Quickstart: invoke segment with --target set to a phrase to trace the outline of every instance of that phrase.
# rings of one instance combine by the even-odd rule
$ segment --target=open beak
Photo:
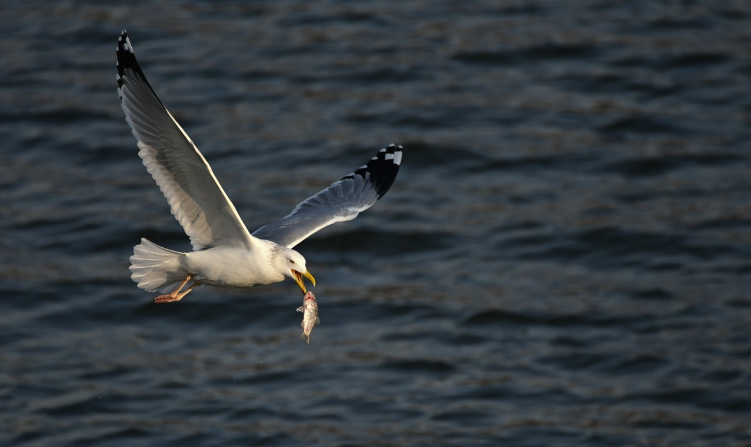
[[[315,279],[309,271],[304,272],[306,273],[301,273],[295,270],[292,270],[293,278],[300,288],[304,294],[307,292],[306,288],[303,282],[303,276],[307,278],[312,282],[313,286],[317,285]]]

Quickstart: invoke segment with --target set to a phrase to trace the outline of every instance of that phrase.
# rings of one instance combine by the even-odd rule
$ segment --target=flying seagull
[[[118,93],[125,116],[139,147],[139,156],[168,201],[171,211],[191,240],[193,251],[185,253],[164,248],[144,239],[134,249],[130,269],[139,288],[163,294],[154,299],[155,304],[178,301],[199,285],[230,288],[245,288],[281,282],[287,277],[293,279],[305,294],[304,276],[315,284],[314,276],[307,270],[305,258],[292,248],[312,234],[333,223],[351,220],[377,202],[389,189],[397,175],[402,158],[402,146],[391,145],[382,149],[363,166],[298,204],[291,213],[278,221],[249,232],[200,151],[157,96],[137,62],[128,34],[123,30],[117,45]]]

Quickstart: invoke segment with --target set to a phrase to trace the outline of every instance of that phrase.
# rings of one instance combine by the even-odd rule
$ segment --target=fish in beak
[[[320,324],[320,319],[318,315],[318,308],[315,296],[312,292],[307,292],[303,299],[303,305],[297,308],[297,312],[304,312],[303,320],[301,324],[303,331],[301,338],[309,344],[310,333],[316,325]]]
[[[316,283],[315,279],[312,274],[308,270],[304,273],[295,270],[291,270],[292,272],[293,278],[300,288],[302,290],[303,294],[307,293],[306,287],[303,282],[303,277],[308,278],[312,283],[315,288]]]

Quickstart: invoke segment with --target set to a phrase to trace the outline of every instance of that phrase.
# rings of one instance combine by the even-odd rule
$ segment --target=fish
[[[297,308],[297,312],[301,312],[304,314],[301,324],[303,331],[301,337],[309,345],[310,334],[316,325],[320,324],[320,319],[318,315],[318,307],[315,295],[310,290],[303,296],[303,305]]]

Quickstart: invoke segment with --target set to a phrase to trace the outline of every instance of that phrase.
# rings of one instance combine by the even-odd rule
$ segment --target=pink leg
[[[154,299],[154,303],[164,303],[178,301],[180,300],[191,291],[199,284],[194,282],[185,292],[180,293],[183,287],[189,282],[193,275],[188,275],[184,281],[180,285],[180,286],[170,293],[168,294],[158,296]]]

